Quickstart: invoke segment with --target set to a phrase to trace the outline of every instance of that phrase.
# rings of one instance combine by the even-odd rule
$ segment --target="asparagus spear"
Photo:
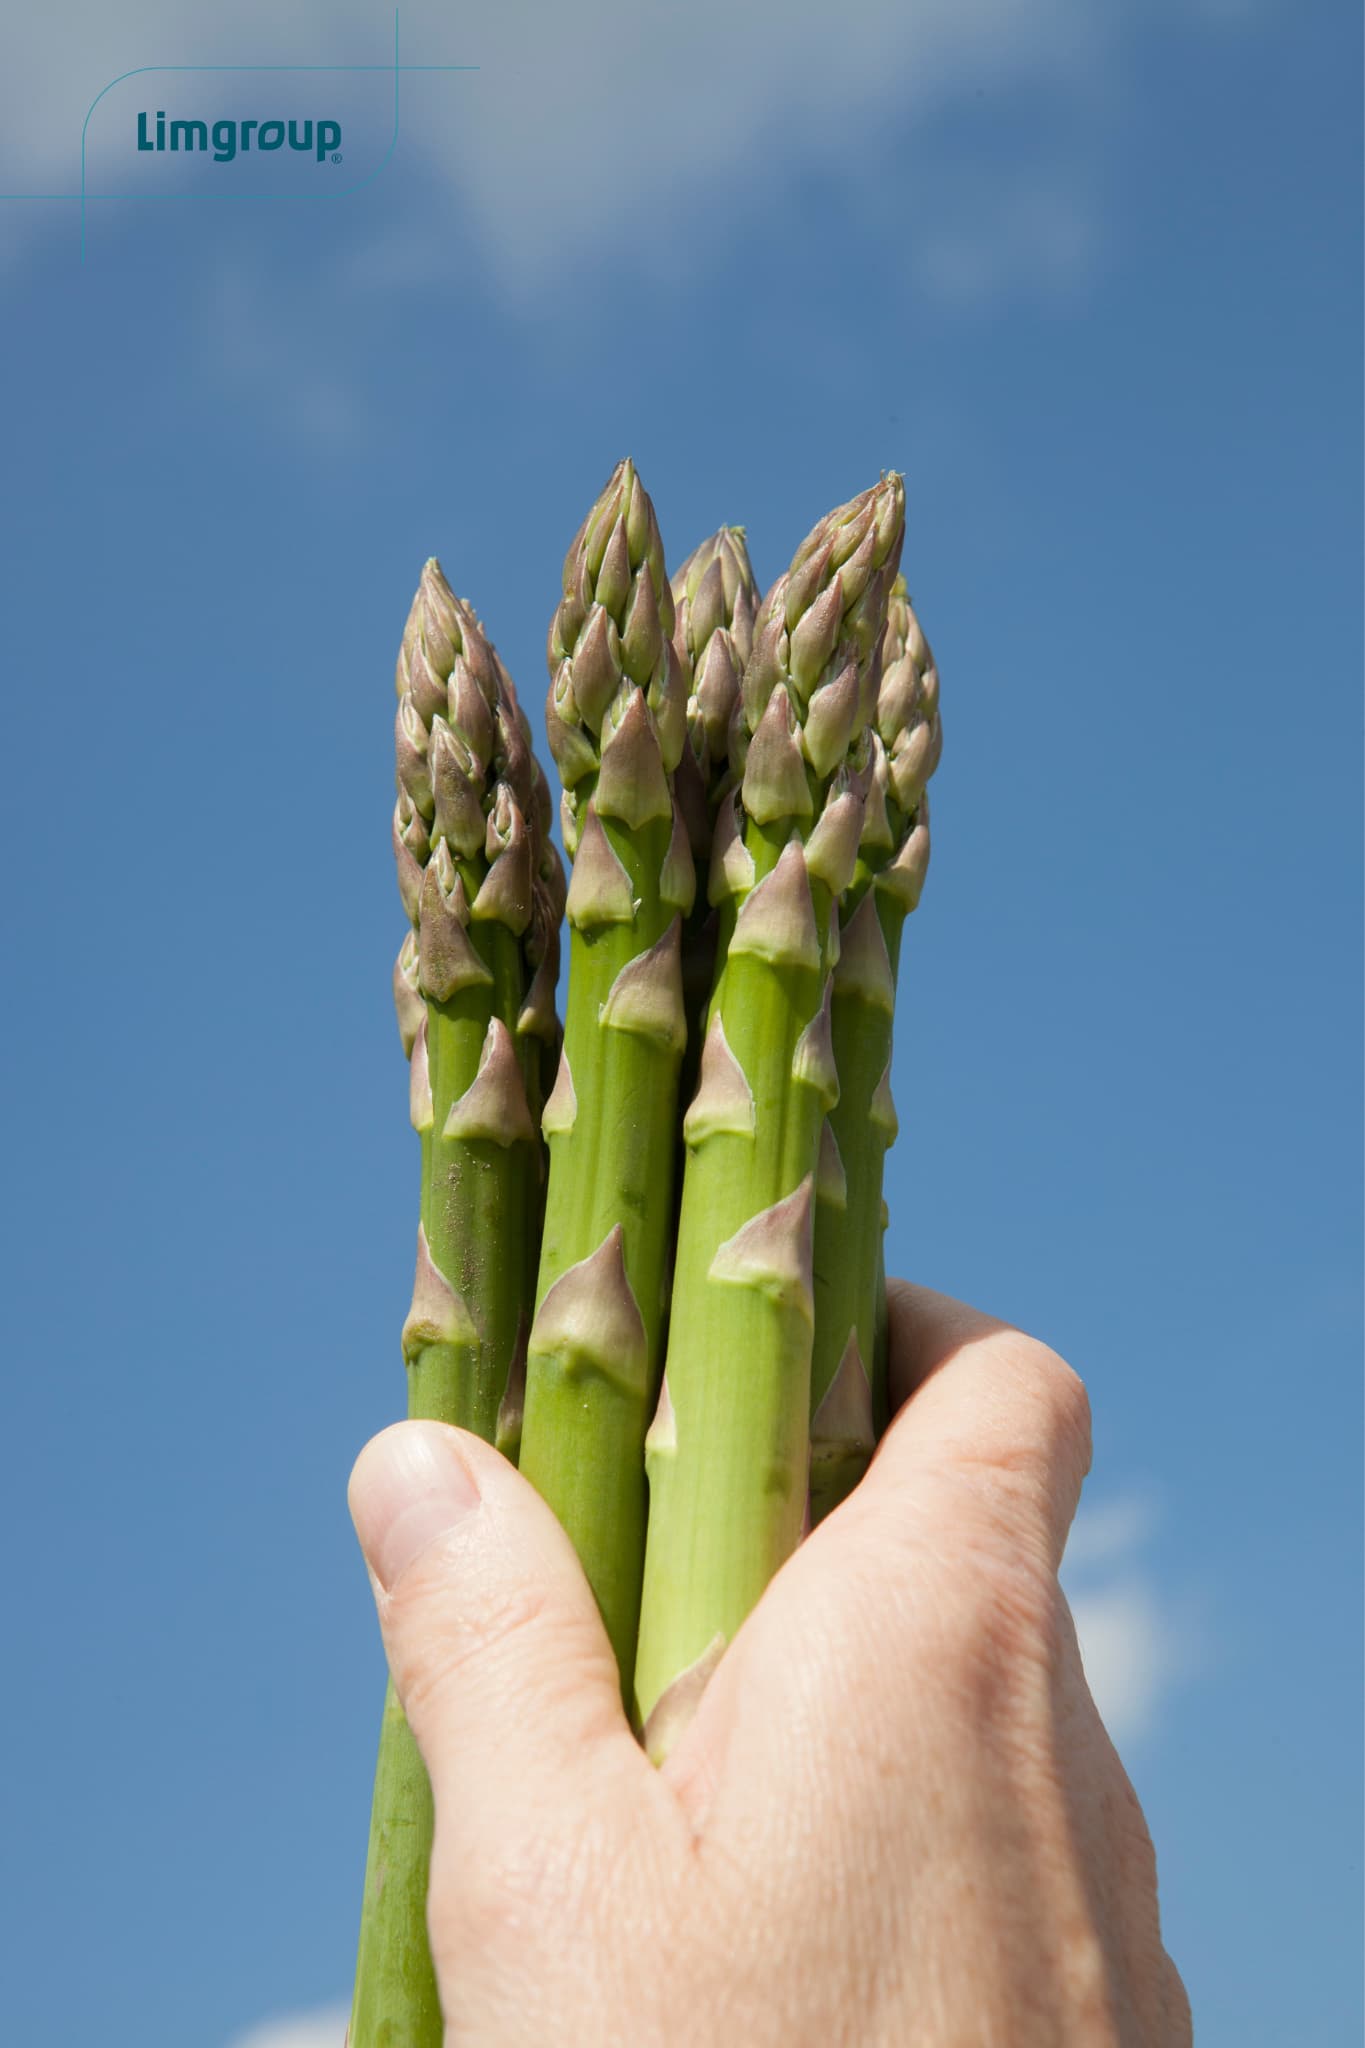
[[[829,1014],[833,903],[852,878],[863,821],[868,724],[875,706],[883,628],[904,529],[904,486],[893,476],[823,519],[762,605],[731,731],[736,790],[719,805],[707,893],[721,908],[720,954],[697,1092],[685,1116],[686,1161],[665,1377],[647,1446],[650,1510],[634,1701],[650,1754],[660,1760],[685,1722],[715,1661],[801,1533],[807,1490],[813,1188],[823,1119],[836,1094]]]
[[[750,653],[759,598],[742,527],[722,527],[695,549],[671,579],[675,610],[674,646],[692,679],[687,715],[688,737],[676,775],[677,800],[684,817],[695,862],[704,872],[721,798],[730,784],[729,731],[742,675]],[[705,1014],[713,981],[717,920],[716,909],[700,897],[685,921],[682,938],[682,976],[688,1032],[678,1099],[688,1103],[696,1087]]]
[[[410,1113],[421,1140],[421,1193],[415,1286],[402,1338],[410,1415],[453,1422],[513,1450],[518,1435],[530,1290],[542,1198],[543,1156],[536,1125],[546,1057],[557,1037],[554,1000],[563,876],[548,837],[549,801],[511,681],[471,609],[456,599],[434,559],[423,570],[398,657],[396,853],[400,891],[412,925],[395,968],[395,999],[410,1070]],[[349,2048],[439,2048],[444,2034],[424,1922],[433,1812],[426,1773],[390,1683],[381,1726]]]
[[[543,1124],[551,1153],[535,1319],[529,1345],[521,1466],[573,1539],[601,1609],[626,1685],[634,1657],[646,1508],[643,1443],[657,1388],[666,1298],[679,1063],[685,1036],[680,965],[681,928],[696,892],[693,863],[672,780],[686,742],[687,674],[672,641],[673,605],[653,506],[629,461],[618,465],[570,547],[549,640],[548,736],[564,787],[560,818],[573,866],[568,901],[570,964],[563,1055]]]
[[[927,784],[941,753],[938,675],[899,576],[889,603],[872,751],[873,768],[857,870],[840,906],[840,950],[833,978],[830,1024],[840,1096],[828,1118],[816,1191],[810,1490],[812,1524],[844,1498],[864,1471],[886,1418],[883,1170],[886,1150],[897,1133],[889,1077],[896,981],[904,921],[919,899],[930,853]]]

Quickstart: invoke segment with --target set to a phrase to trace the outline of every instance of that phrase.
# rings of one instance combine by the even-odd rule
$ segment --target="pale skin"
[[[436,1823],[428,1918],[450,2045],[471,2048],[556,2043],[628,2048],[1189,2048],[1189,2002],[1161,1940],[1153,1848],[1136,1796],[1092,1704],[1056,1571],[1090,1458],[1089,1409],[1080,1379],[1047,1347],[960,1303],[893,1281],[891,1373],[895,1419],[861,1485],[787,1563],[720,1662],[693,1721],[661,1770],[647,1762],[624,1717],[609,1642],[571,1546],[527,1482],[482,1441],[434,1423],[399,1423],[366,1446],[351,1478],[350,1504],[373,1581],[390,1667],[433,1782]]]

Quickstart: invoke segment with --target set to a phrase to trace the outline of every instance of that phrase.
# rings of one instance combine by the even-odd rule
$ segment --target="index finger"
[[[888,1391],[893,1416],[916,1391],[936,1371],[968,1343],[1011,1332],[1012,1326],[974,1307],[900,1278],[887,1278],[887,1300],[889,1331]]]
[[[1092,1456],[1089,1400],[1079,1376],[1050,1348],[1009,1325],[967,1305],[902,1281],[888,1282],[890,1398],[895,1415],[868,1472],[849,1502],[893,1514],[927,1479],[954,1477],[1014,1514],[1022,1535],[1041,1537],[1053,1570],[1059,1563]]]

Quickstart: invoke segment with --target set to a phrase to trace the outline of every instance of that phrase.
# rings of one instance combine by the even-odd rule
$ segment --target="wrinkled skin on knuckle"
[[[1010,1550],[1034,1552],[1051,1570],[1069,1511],[1092,1460],[1091,1407],[1083,1384],[1075,1372],[1046,1347],[1012,1333],[997,1341],[1011,1362],[1007,1403],[991,1425],[953,1442],[951,1469],[939,1476],[946,1485],[956,1476],[970,1483]]]
[[[432,1621],[426,1618],[431,1607],[423,1584],[401,1581],[390,1596],[390,1635],[398,1646],[394,1679],[409,1716],[420,1718],[430,1701],[525,1630],[546,1625],[547,1601],[545,1589],[536,1579],[524,1578],[508,1583],[479,1573],[466,1573],[461,1580],[459,1601],[442,1600]],[[410,1602],[422,1625],[406,1620],[400,1609]]]
[[[1082,1475],[1090,1469],[1093,1447],[1093,1422],[1090,1399],[1084,1381],[1071,1365],[1050,1347],[1034,1339],[1011,1332],[1010,1340],[1019,1368],[1036,1389],[1048,1431],[1049,1452],[1057,1460],[1074,1464]]]
[[[1076,1456],[1084,1468],[1088,1468],[1091,1445],[1091,1407],[1085,1383],[1075,1369],[1051,1346],[1015,1328],[1005,1328],[989,1339],[991,1354],[1016,1395],[1032,1401],[1044,1441]]]

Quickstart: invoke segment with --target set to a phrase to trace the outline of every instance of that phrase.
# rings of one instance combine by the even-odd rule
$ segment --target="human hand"
[[[954,1301],[891,1283],[891,1393],[898,1411],[864,1480],[786,1564],[719,1663],[693,1720],[660,1770],[648,1764],[622,1713],[616,1667],[592,1596],[565,1535],[529,1485],[488,1445],[437,1423],[399,1423],[366,1446],[351,1477],[351,1508],[373,1580],[390,1668],[433,1783],[436,1823],[427,1915],[449,2041],[489,2048],[554,2041],[590,2048],[776,2048],[1074,2048],[1188,2048],[1189,2002],[1160,1938],[1153,1848],[1135,1795],[1093,1706],[1056,1571],[1090,1457],[1088,1405],[1079,1379],[1046,1347]]]

